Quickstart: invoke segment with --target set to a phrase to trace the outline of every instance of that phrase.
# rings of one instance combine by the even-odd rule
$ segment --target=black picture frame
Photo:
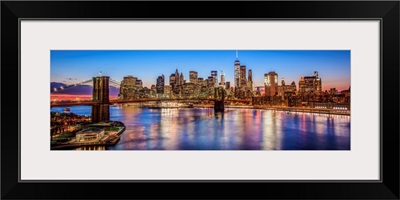
[[[178,1],[169,2],[165,1],[118,1],[114,2],[101,1],[1,1],[1,93],[2,97],[1,108],[1,199],[120,199],[124,198],[133,199],[198,199],[209,198],[242,199],[262,198],[269,199],[399,199],[399,61],[399,1],[280,1],[254,1],[250,2],[238,1],[204,1],[200,2]],[[19,182],[19,143],[18,138],[20,106],[19,101],[20,84],[18,79],[19,53],[19,22],[21,18],[28,19],[45,19],[49,18],[58,19],[98,19],[123,18],[148,19],[156,18],[193,19],[274,19],[278,18],[285,19],[381,19],[381,60],[381,136],[381,170],[382,180],[377,182],[362,181],[352,182],[340,181],[336,182],[300,181],[293,182],[281,181],[270,182],[262,181],[176,181],[106,182],[98,183],[94,181],[88,182],[66,181],[54,183],[44,182]],[[148,194],[148,188],[155,191]]]

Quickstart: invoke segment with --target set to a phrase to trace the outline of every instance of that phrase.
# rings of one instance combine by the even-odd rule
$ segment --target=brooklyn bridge
[[[210,101],[214,102],[214,112],[223,112],[225,106],[223,105],[227,102],[235,102],[250,103],[252,100],[228,99],[225,98],[225,92],[223,88],[218,87],[214,88],[214,98],[141,98],[125,100],[121,99],[109,99],[109,89],[110,83],[117,86],[120,84],[117,81],[113,80],[108,76],[99,76],[97,77],[93,77],[91,80],[83,81],[79,83],[70,85],[65,87],[56,88],[51,92],[54,92],[76,86],[82,84],[87,84],[92,82],[93,86],[92,95],[92,100],[88,101],[51,101],[51,107],[55,107],[74,106],[83,105],[92,106],[91,121],[93,122],[110,121],[110,105],[115,104],[119,104],[141,102],[160,102],[177,101],[181,102],[200,101]]]

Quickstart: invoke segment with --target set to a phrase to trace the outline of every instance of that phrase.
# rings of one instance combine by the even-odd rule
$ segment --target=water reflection
[[[127,107],[113,107],[111,109],[111,120],[122,121],[126,126],[126,131],[122,134],[119,142],[114,146],[106,147],[107,150],[350,150],[350,117],[348,116],[286,112],[252,109],[228,109],[223,113],[214,113],[213,109],[154,109]],[[77,106],[80,113],[90,114],[91,107]],[[71,107],[72,113],[76,107]],[[58,109],[62,110],[64,108],[53,108]]]

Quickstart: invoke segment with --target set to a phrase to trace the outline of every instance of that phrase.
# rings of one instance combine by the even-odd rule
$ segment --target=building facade
[[[189,79],[190,83],[197,84],[198,76],[198,72],[194,71],[190,71],[189,74]]]
[[[313,76],[309,76],[301,77],[299,81],[299,92],[300,94],[305,93],[318,93],[322,92],[322,81],[320,77],[318,76],[318,72],[316,71],[314,71],[314,75]]]
[[[156,90],[157,94],[164,94],[165,79],[163,74],[162,76],[158,76],[156,84]]]
[[[264,74],[264,78],[265,92],[265,96],[274,96],[278,95],[278,74],[276,72],[272,71],[267,74]]]

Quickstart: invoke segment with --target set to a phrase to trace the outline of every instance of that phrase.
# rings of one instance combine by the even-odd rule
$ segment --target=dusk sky
[[[80,81],[91,79],[91,77],[98,76],[101,70],[103,76],[110,76],[111,79],[121,81],[125,75],[131,75],[143,80],[143,86],[148,87],[156,83],[157,77],[164,74],[167,86],[169,83],[169,77],[177,69],[183,73],[185,80],[189,81],[189,71],[198,71],[198,77],[206,78],[211,75],[212,70],[218,71],[218,81],[222,70],[225,74],[225,81],[230,81],[233,87],[234,73],[234,62],[236,58],[236,50],[51,50],[51,81],[69,84],[76,83]],[[298,89],[298,82],[301,76],[312,76],[314,71],[318,71],[319,76],[322,80],[322,90],[328,90],[334,86],[338,91],[350,88],[350,50],[238,50],[238,58],[241,64],[246,66],[246,79],[248,69],[252,69],[253,75],[254,86],[264,86],[263,82],[264,74],[274,70],[278,74],[279,82],[283,76],[287,85],[294,81]]]

